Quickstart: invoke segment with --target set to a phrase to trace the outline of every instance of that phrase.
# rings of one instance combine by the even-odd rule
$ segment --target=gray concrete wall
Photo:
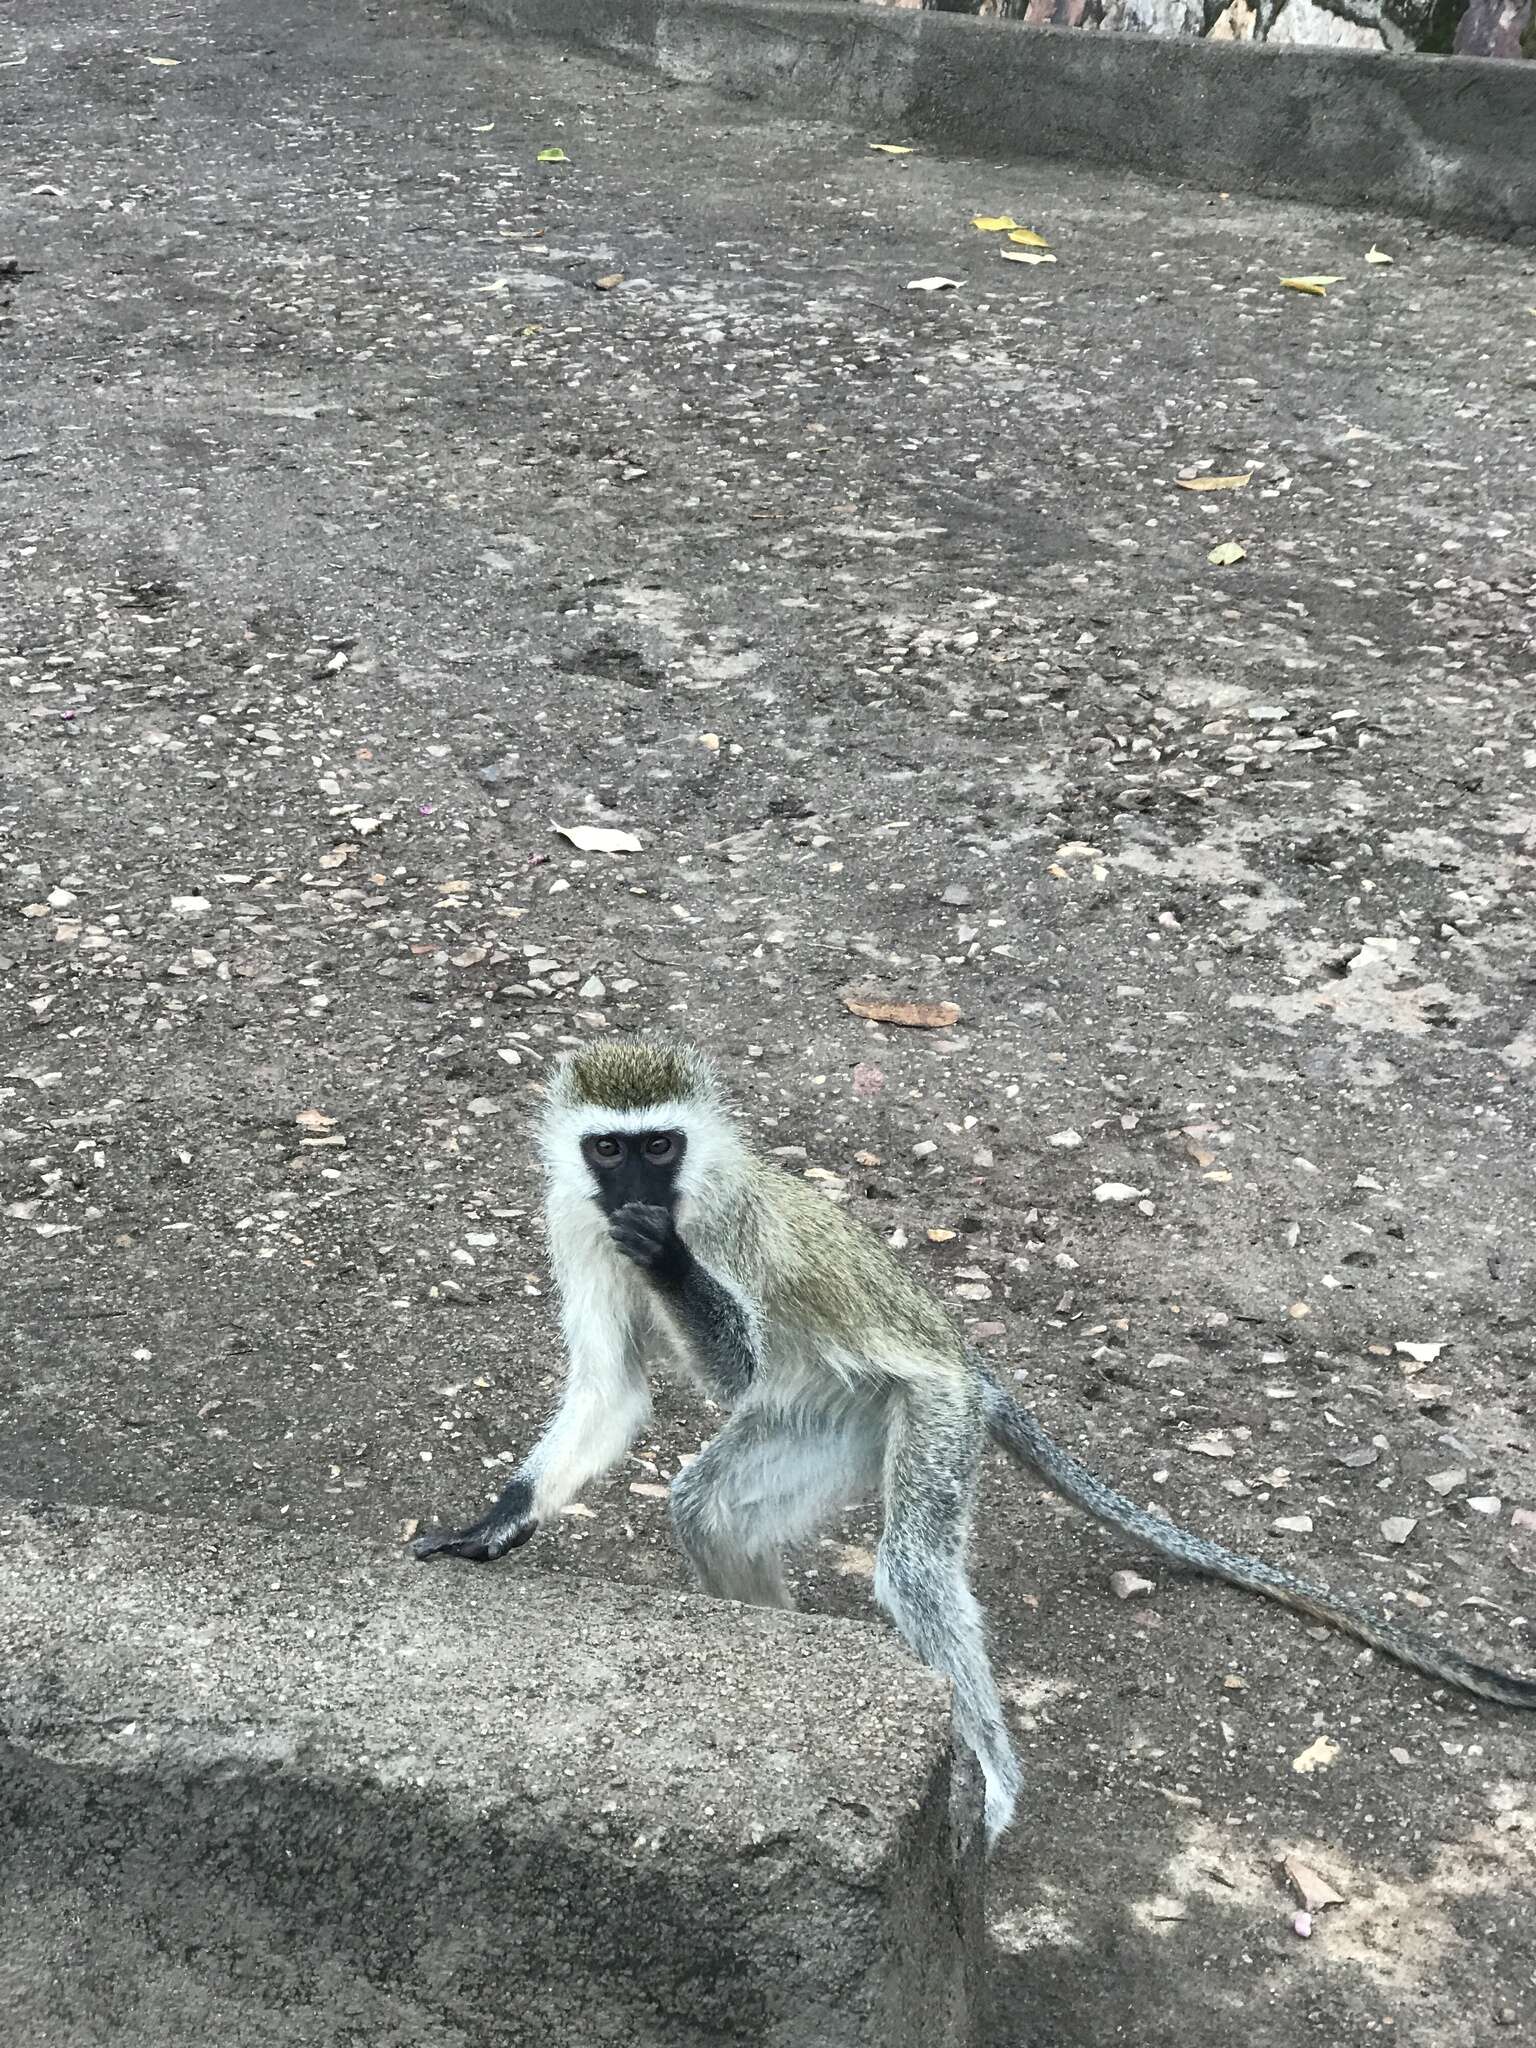
[[[480,1573],[242,1532],[211,1550],[196,1525],[122,1514],[0,1513],[0,2009],[5,2040],[38,2048],[265,2048],[302,2042],[309,2048],[693,2048],[747,2042],[793,2048],[955,2048],[970,2038],[973,1964],[980,1951],[975,1787],[951,1795],[946,1691],[881,1630],[501,1569]]]
[[[1507,235],[1536,237],[1536,66],[1319,49],[1264,48],[1037,28],[933,12],[893,12],[840,0],[455,0],[467,12],[518,31],[650,64],[675,77],[767,99],[806,114],[856,122],[891,140],[926,139],[975,154],[1074,158],[1221,188],[1372,207]]]

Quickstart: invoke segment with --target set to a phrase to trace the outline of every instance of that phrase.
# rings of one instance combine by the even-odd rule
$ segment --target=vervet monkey
[[[884,1510],[875,1595],[915,1654],[953,1680],[956,1733],[980,1760],[990,1841],[1009,1823],[1020,1781],[966,1570],[966,1553],[980,1458],[989,1438],[1064,1498],[1158,1556],[1272,1598],[1361,1639],[1413,1668],[1505,1706],[1536,1707],[1536,1682],[1480,1665],[1415,1636],[1279,1569],[1179,1529],[1113,1491],[1058,1445],[1000,1387],[936,1301],[873,1234],[749,1147],[710,1062],[688,1047],[612,1042],[566,1057],[555,1072],[540,1130],[549,1238],[570,1364],[555,1417],[487,1513],[466,1529],[418,1538],[415,1554],[490,1561],[517,1547],[627,1451],[651,1412],[646,1363],[661,1346],[732,1413],[716,1437],[669,1489],[673,1525],[706,1593],[760,1604],[789,1605],[780,1555],[851,1501],[880,1489]]]

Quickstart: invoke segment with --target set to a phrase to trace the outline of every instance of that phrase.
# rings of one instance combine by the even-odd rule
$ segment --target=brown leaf
[[[846,1008],[855,1016],[904,1028],[925,1029],[946,1029],[958,1022],[962,1014],[958,1006],[949,1002],[889,1002],[846,996],[842,999]]]
[[[1230,475],[1202,475],[1176,479],[1179,488],[1193,492],[1206,492],[1226,490],[1237,490],[1246,488],[1251,479],[1252,471]]]
[[[296,1114],[295,1121],[302,1129],[312,1132],[325,1132],[334,1129],[336,1119],[313,1108],[307,1108]]]
[[[1283,1859],[1284,1870],[1306,1909],[1311,1912],[1316,1912],[1327,1906],[1345,1904],[1344,1896],[1332,1887],[1326,1880],[1296,1857],[1289,1855]]]

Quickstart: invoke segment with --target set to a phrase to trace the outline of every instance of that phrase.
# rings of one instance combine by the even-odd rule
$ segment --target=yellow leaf
[[[1208,562],[1214,566],[1230,566],[1246,558],[1246,550],[1241,544],[1234,541],[1228,541],[1220,544],[1211,550],[1207,557]]]
[[[1338,276],[1330,275],[1285,277],[1280,280],[1283,287],[1305,294],[1322,297],[1326,296],[1327,288],[1341,281]]]
[[[1016,230],[1016,224],[1011,217],[1006,216],[976,216],[971,221],[972,227],[983,232],[1010,231]]]
[[[1057,262],[1056,256],[1051,252],[1032,249],[1022,250],[1005,249],[998,252],[1003,259],[1015,263],[1034,265]]]
[[[927,1230],[927,1238],[934,1243],[944,1243],[953,1241],[958,1234],[955,1230],[945,1227],[932,1227]]]
[[[150,64],[166,68],[177,68],[182,61],[165,57],[147,54],[144,61]]]
[[[1392,256],[1373,245],[1366,255],[1365,260],[1369,265],[1391,265],[1395,260]]]
[[[1030,228],[1016,227],[1009,232],[1009,240],[1014,243],[1033,248],[1044,249],[1049,247],[1048,240]]]
[[[1221,490],[1236,490],[1246,488],[1252,476],[1252,471],[1239,474],[1219,476],[1207,475],[1176,479],[1178,487],[1192,492],[1205,492]]]
[[[564,163],[570,160],[562,148],[556,147],[551,147],[538,152],[536,161],[540,163]]]
[[[913,147],[876,142],[868,145],[871,150],[890,156],[902,156],[914,153]]]

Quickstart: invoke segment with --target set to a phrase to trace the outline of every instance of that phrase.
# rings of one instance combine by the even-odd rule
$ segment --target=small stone
[[[1501,1498],[1490,1495],[1469,1497],[1466,1504],[1470,1510],[1484,1515],[1495,1516],[1501,1514],[1503,1505]]]
[[[916,1158],[922,1159],[933,1156],[938,1150],[937,1142],[931,1140],[922,1140],[912,1146],[912,1155]]]
[[[941,900],[947,905],[955,907],[965,907],[973,901],[970,889],[960,884],[950,884],[943,890]]]
[[[1082,1135],[1074,1129],[1068,1128],[1050,1135],[1046,1141],[1049,1145],[1063,1149],[1073,1149],[1081,1146],[1084,1142]]]
[[[1536,1532],[1536,1510],[1521,1508],[1512,1510],[1511,1522],[1514,1527],[1529,1532]]]
[[[1434,1474],[1427,1475],[1425,1483],[1436,1493],[1441,1496],[1446,1496],[1465,1483],[1468,1475],[1465,1468],[1451,1468]]]
[[[1409,1517],[1393,1517],[1383,1520],[1380,1526],[1381,1533],[1385,1541],[1394,1546],[1400,1546],[1406,1543],[1418,1526],[1418,1519]]]
[[[1116,1598],[1122,1601],[1154,1594],[1156,1590],[1155,1583],[1127,1569],[1116,1571],[1109,1580],[1110,1589]]]
[[[1312,1516],[1305,1514],[1278,1517],[1271,1524],[1272,1530],[1278,1533],[1291,1533],[1304,1535],[1312,1533],[1314,1526]]]
[[[202,895],[191,894],[174,896],[170,899],[170,907],[173,914],[179,918],[193,920],[206,916],[212,909],[211,901]]]

